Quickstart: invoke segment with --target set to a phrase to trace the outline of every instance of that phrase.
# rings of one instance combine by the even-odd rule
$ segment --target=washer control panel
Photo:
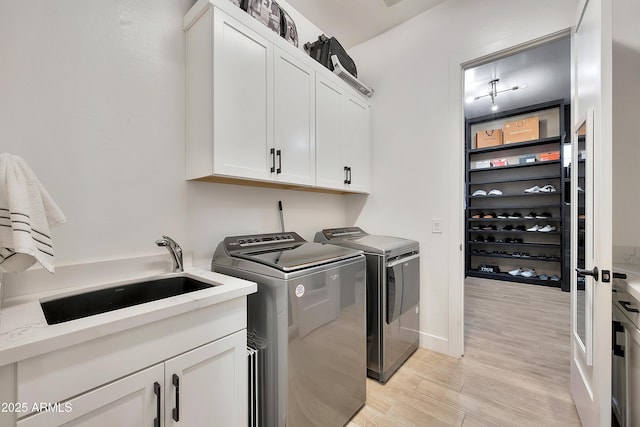
[[[234,236],[225,238],[225,245],[228,251],[231,252],[249,248],[279,246],[285,244],[294,244],[307,242],[295,232],[286,232],[284,233],[275,233],[254,235]]]
[[[326,229],[322,230],[324,237],[329,240],[334,239],[349,237],[358,236],[363,236],[368,234],[358,227],[343,227],[345,228],[340,228]]]

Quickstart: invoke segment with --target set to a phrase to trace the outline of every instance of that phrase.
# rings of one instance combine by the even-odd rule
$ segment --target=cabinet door
[[[163,414],[163,398],[161,390],[157,396],[154,390],[154,382],[162,387],[164,379],[164,373],[163,364],[159,364],[104,386],[52,407],[47,411],[30,416],[17,422],[17,427],[45,427],[73,425],[75,427],[127,427],[154,426],[154,421]]]
[[[343,160],[343,146],[345,142],[345,112],[343,94],[342,90],[318,75],[316,83],[316,186],[344,190],[346,183],[345,164]]]
[[[312,186],[315,182],[315,123],[314,119],[315,111],[315,72],[310,68],[297,61],[280,49],[275,48],[274,94],[274,129],[276,156],[276,170],[275,179],[285,182]]]
[[[242,330],[212,343],[203,346],[165,362],[165,378],[166,426],[247,426],[247,380],[246,331]]]
[[[213,48],[213,155],[214,173],[218,175],[226,175],[252,179],[271,179],[271,157],[270,150],[273,146],[273,45],[258,35],[226,15],[218,9],[214,9]]]
[[[363,192],[368,192],[370,187],[369,165],[370,147],[370,107],[352,97],[348,96],[346,100],[345,111],[345,141],[343,153],[345,165],[349,167],[348,178],[349,182],[347,186],[349,190]]]

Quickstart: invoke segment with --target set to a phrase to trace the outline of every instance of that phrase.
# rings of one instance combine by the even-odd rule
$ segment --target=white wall
[[[67,216],[68,222],[53,231],[57,265],[166,252],[153,244],[162,233],[172,236],[195,258],[207,263],[218,242],[226,235],[249,232],[278,231],[277,200],[284,201],[286,227],[311,240],[315,231],[323,227],[345,225],[346,200],[343,196],[206,183],[186,182],[184,178],[185,88],[183,16],[194,0],[131,0],[97,1],[71,0],[37,0],[32,2],[0,1],[0,150],[24,157]],[[304,34],[319,33],[316,27],[297,18],[296,23]]]
[[[640,205],[640,187],[638,183],[638,162],[640,158],[640,139],[637,121],[640,114],[640,72],[640,29],[636,21],[640,14],[640,3],[634,0],[615,0],[613,11],[613,156],[614,165],[613,170],[613,242],[615,246],[628,248],[622,251],[614,251],[614,261],[622,261],[626,260],[635,264],[640,264],[640,223],[639,219]]]
[[[421,345],[446,353],[457,355],[450,347],[450,313],[458,301],[450,301],[450,290],[461,286],[461,254],[458,248],[462,241],[462,186],[463,138],[461,109],[462,97],[459,64],[568,28],[573,24],[578,1],[520,0],[517,8],[511,7],[514,3],[501,0],[448,0],[408,22],[350,50],[358,66],[360,77],[377,91],[372,99],[373,170],[372,193],[368,199],[352,198],[348,208],[348,222],[356,222],[370,232],[402,236],[420,240],[422,254],[421,271]],[[431,233],[432,218],[442,218],[443,234]]]

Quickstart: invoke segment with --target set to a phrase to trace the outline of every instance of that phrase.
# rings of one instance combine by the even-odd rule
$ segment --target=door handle
[[[159,383],[158,382],[154,382],[154,393],[156,396],[156,417],[154,420],[154,427],[160,427],[162,413],[161,415],[161,387]]]
[[[352,182],[352,174],[351,167],[348,167],[348,184],[351,184]]]
[[[348,166],[344,166],[344,171],[345,173],[344,178],[345,176],[344,183],[345,184],[349,184],[349,168]]]
[[[631,306],[631,302],[621,300],[617,302],[628,312],[639,313],[640,313],[640,310]]]
[[[271,165],[270,171],[271,173],[275,172],[275,149],[271,147],[270,152],[272,163],[272,167]]]
[[[174,421],[179,422],[180,418],[179,416],[180,408],[180,391],[179,378],[177,374],[173,374],[172,377],[172,384],[174,385],[175,389],[175,408],[173,408],[172,413],[172,417]]]
[[[280,174],[282,170],[282,161],[281,150],[277,150],[276,153],[277,158],[278,156],[278,167],[276,171],[277,174]]]
[[[577,268],[574,270],[581,276],[586,276],[588,275],[593,277],[595,281],[599,281],[599,272],[597,267],[594,267],[593,270],[589,270],[585,269]]]

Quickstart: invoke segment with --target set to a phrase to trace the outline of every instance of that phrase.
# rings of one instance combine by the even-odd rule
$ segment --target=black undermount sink
[[[41,302],[42,310],[49,325],[65,322],[140,304],[209,288],[214,286],[188,277],[180,276],[145,281],[102,289]]]

